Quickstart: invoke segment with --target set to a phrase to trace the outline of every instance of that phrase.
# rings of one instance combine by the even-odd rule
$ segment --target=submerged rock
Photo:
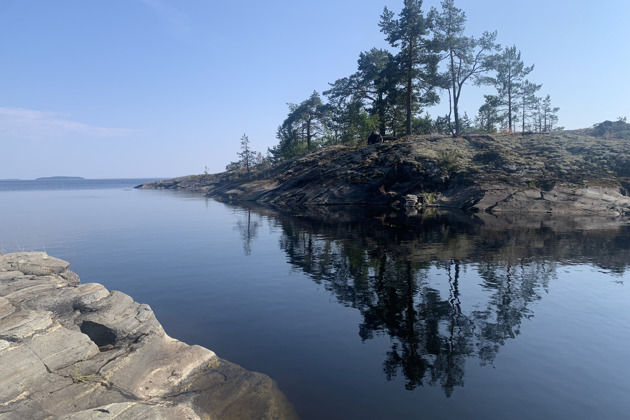
[[[68,270],[69,263],[39,252],[20,252],[0,256],[0,417],[8,419],[138,419],[237,419],[248,418],[271,419],[297,419],[296,412],[269,376],[249,371],[219,358],[211,351],[199,346],[190,346],[167,335],[148,305],[140,304],[124,293],[107,290],[103,285],[92,283],[80,284],[77,275]]]

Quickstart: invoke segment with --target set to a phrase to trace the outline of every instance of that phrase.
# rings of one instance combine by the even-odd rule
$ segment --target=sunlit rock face
[[[374,144],[363,147],[334,146],[321,149],[263,170],[255,170],[249,174],[239,170],[209,175],[195,175],[143,185],[142,188],[175,189],[195,191],[226,201],[255,201],[276,204],[303,205],[357,204],[366,205],[387,205],[409,212],[424,208],[451,208],[496,213],[594,214],[612,216],[630,216],[630,171],[630,154],[626,139],[598,135],[596,130],[575,130],[548,133],[473,135],[456,138],[444,136],[413,136],[390,142]]]
[[[116,418],[187,419],[215,418],[297,418],[294,410],[272,380],[265,375],[249,371],[219,358],[210,350],[197,346],[190,346],[167,335],[148,305],[140,304],[124,293],[108,290],[102,285],[93,283],[81,284],[76,274],[68,270],[69,263],[40,252],[20,252],[0,256],[0,402],[0,414],[7,419],[89,419],[100,413]]]

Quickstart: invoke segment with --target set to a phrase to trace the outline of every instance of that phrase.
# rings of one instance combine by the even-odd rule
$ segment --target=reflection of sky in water
[[[629,236],[626,230],[564,231],[558,235],[547,229],[519,228],[513,223],[494,230],[457,221],[384,220],[387,230],[376,217],[355,210],[338,225],[330,215],[314,216],[301,211],[296,218],[265,209],[243,210],[192,195],[116,188],[84,191],[0,192],[0,249],[4,252],[45,248],[48,253],[70,261],[84,282],[99,282],[151,305],[169,334],[192,344],[200,344],[247,368],[267,373],[275,379],[304,418],[429,418],[620,418],[630,410],[630,368],[625,355],[630,343],[630,293],[625,283]],[[427,368],[412,392],[404,388],[419,371],[403,371],[407,368]],[[426,366],[408,365],[411,357],[426,361]],[[377,286],[379,274],[386,280],[380,293]],[[379,306],[384,302],[398,302],[396,307]],[[372,335],[366,334],[365,325],[373,325]],[[448,399],[444,383],[451,384]]]

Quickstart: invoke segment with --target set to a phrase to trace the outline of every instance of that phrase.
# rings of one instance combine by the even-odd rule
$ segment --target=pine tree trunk
[[[458,137],[460,133],[460,124],[458,110],[458,96],[456,78],[453,52],[451,49],[450,53],[451,67],[451,74],[453,94],[453,107],[452,105],[454,115],[455,123],[455,131],[454,136]]]
[[[412,94],[413,80],[410,74],[407,81],[407,86],[406,109],[406,135],[411,135],[412,133]]]
[[[307,150],[310,150],[311,148],[311,121],[310,117],[307,121],[306,129],[307,131]]]
[[[379,93],[378,99],[379,109],[378,107],[379,125],[379,133],[383,136],[387,135],[386,134],[385,111],[385,107],[383,105],[383,97],[382,93]]]
[[[513,132],[512,117],[512,102],[511,87],[508,87],[508,130],[510,134]]]
[[[413,42],[409,42],[408,52],[409,54],[407,66],[407,81],[406,104],[406,135],[410,136],[412,133],[412,107],[413,85],[413,66],[414,46]]]

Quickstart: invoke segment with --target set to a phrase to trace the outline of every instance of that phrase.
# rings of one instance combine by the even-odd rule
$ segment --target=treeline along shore
[[[400,139],[370,145],[352,146],[328,146],[269,167],[255,167],[250,170],[238,169],[216,174],[192,175],[145,184],[137,187],[148,189],[171,189],[197,191],[222,201],[249,201],[287,205],[331,205],[335,204],[386,205],[410,212],[430,208],[446,208],[477,212],[502,213],[599,214],[609,216],[630,216],[630,171],[629,124],[618,121],[602,123],[588,129],[538,133],[464,135],[460,137],[441,135],[406,136]]]

